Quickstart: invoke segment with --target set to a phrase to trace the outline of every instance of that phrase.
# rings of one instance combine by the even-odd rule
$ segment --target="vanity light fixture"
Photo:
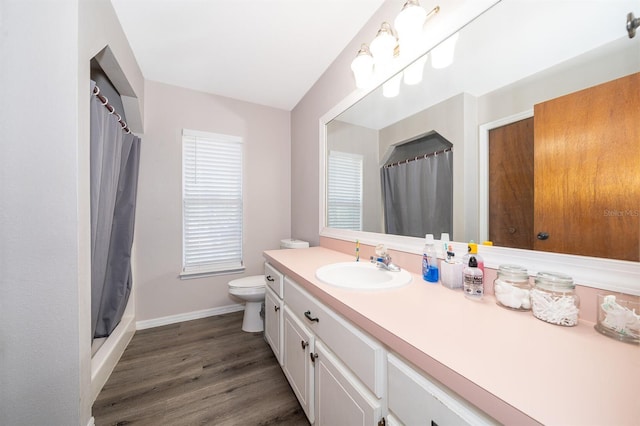
[[[391,67],[393,62],[394,57],[397,51],[398,41],[389,22],[383,22],[375,38],[371,43],[371,51],[374,61],[374,71],[379,74],[386,75]],[[383,92],[385,97],[395,97],[399,92],[399,85],[397,88],[393,79],[383,84]]]
[[[421,7],[418,0],[408,0],[404,5],[401,11],[395,19],[394,24],[400,40],[403,45],[403,51],[408,44],[414,44],[420,36],[422,32],[423,26],[427,17],[427,13],[425,9]]]
[[[394,34],[390,24],[387,22],[383,22],[374,39],[370,45],[370,50],[373,56],[375,65],[378,66],[386,66],[394,59],[394,52],[398,43],[398,41]]]
[[[373,57],[367,44],[362,44],[360,49],[356,57],[352,62],[351,66],[356,82],[356,86],[359,88],[366,88],[370,86],[373,75],[373,70],[374,62]]]
[[[398,96],[400,89],[403,74],[399,73],[383,84],[383,96],[388,98],[392,98]]]
[[[418,59],[413,63],[408,66],[403,72],[404,78],[404,83],[408,85],[415,85],[420,83],[423,79],[424,67],[428,59],[426,53],[424,56]]]
[[[352,62],[351,66],[358,88],[368,88],[373,81],[373,74],[386,76],[392,68],[394,59],[401,55],[406,58],[413,58],[420,53],[424,23],[439,11],[441,7],[437,6],[428,12],[419,4],[419,0],[407,0],[402,9],[394,21],[397,35],[389,22],[383,22],[374,39],[369,46],[363,44]],[[426,56],[417,60],[405,70],[405,84],[418,84],[422,79],[423,70],[426,60]],[[402,77],[402,72],[399,78],[394,78],[383,85],[385,96],[391,97],[397,95]]]

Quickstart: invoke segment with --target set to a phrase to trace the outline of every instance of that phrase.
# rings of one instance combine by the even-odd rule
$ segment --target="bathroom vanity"
[[[265,335],[311,423],[317,425],[340,424],[470,424],[637,424],[640,420],[637,387],[640,377],[640,347],[615,341],[595,332],[591,323],[581,321],[577,327],[559,327],[539,321],[529,313],[507,311],[497,306],[491,295],[479,303],[465,299],[461,292],[423,281],[417,274],[407,286],[385,290],[354,290],[332,286],[317,280],[315,273],[318,268],[330,264],[356,260],[351,256],[322,247],[298,250],[265,251],[267,288]]]

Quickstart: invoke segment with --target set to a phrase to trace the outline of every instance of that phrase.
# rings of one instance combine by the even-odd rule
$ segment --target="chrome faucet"
[[[387,270],[393,272],[399,272],[400,268],[396,265],[391,262],[391,257],[387,254],[379,256],[371,256],[370,259],[371,263],[375,263],[378,268]]]

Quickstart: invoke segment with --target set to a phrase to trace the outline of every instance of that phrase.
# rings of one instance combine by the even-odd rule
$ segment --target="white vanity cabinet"
[[[396,425],[422,425],[441,426],[492,425],[497,424],[460,398],[438,385],[393,354],[388,354],[388,396],[389,424]]]
[[[281,366],[283,365],[283,359],[282,355],[283,349],[283,341],[282,337],[283,333],[283,286],[284,276],[269,264],[265,262],[265,281],[266,285],[265,296],[265,319],[264,317],[265,326],[264,331],[265,339],[271,347],[274,354]]]
[[[378,341],[326,306],[299,285],[267,264],[264,276],[271,275],[273,280],[267,289],[265,334],[274,351],[279,347],[282,368],[309,420],[315,426],[358,425],[373,426],[386,424],[393,425],[425,425],[429,426],[486,425],[494,424],[489,418],[459,397],[438,384],[403,360],[392,354]],[[273,287],[283,292],[281,300]],[[281,345],[273,344],[279,334]],[[278,333],[275,325],[278,320],[281,327]],[[282,287],[279,287],[278,276],[282,276]],[[282,314],[277,320],[276,312]]]
[[[385,361],[385,351],[379,343],[362,332],[325,306],[286,276],[284,282],[284,361],[283,370],[311,423],[317,425],[377,425],[384,415],[386,408],[384,382],[386,372]]]
[[[285,306],[283,320],[283,330],[284,350],[283,354],[284,362],[282,368],[293,390],[305,412],[310,422],[314,423],[314,411],[313,360],[311,356],[314,352],[315,348],[315,337],[295,316],[287,306]]]

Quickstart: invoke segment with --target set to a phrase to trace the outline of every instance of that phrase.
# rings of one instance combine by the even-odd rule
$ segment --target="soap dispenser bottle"
[[[470,258],[475,257],[477,263],[477,267],[484,273],[484,262],[482,258],[478,253],[478,244],[472,241],[468,243],[468,253],[464,255],[463,259],[463,263],[465,267],[469,265]]]
[[[433,234],[426,234],[425,239],[425,244],[423,252],[422,267],[422,273],[424,281],[430,282],[437,283],[439,279],[439,274],[437,262],[437,254],[434,242]]]

